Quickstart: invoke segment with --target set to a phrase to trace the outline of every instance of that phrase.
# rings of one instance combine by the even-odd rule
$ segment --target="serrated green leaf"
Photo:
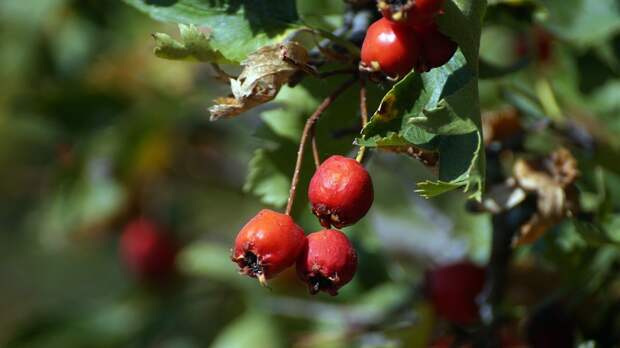
[[[246,2],[231,0],[226,1],[178,0],[165,1],[123,0],[127,3],[148,14],[155,19],[161,21],[186,24],[193,24],[200,28],[210,32],[209,47],[214,51],[220,52],[225,59],[234,62],[240,62],[251,53],[264,46],[279,42],[297,26],[298,17],[295,2],[291,0],[257,1]]]
[[[412,72],[396,84],[385,96],[368,124],[363,130],[361,139],[356,140],[358,144],[380,147],[394,144],[401,145],[403,141],[426,149],[439,151],[439,162],[438,181],[421,183],[417,190],[426,197],[431,197],[465,185],[465,191],[472,191],[471,197],[480,199],[484,180],[484,159],[478,90],[478,56],[480,37],[481,22],[485,9],[485,1],[471,0],[460,0],[446,3],[445,13],[438,21],[441,31],[448,35],[459,44],[459,49],[449,62],[426,73],[419,74]]]
[[[211,47],[208,34],[200,30],[194,25],[189,25],[179,24],[179,28],[181,41],[177,41],[167,34],[163,33],[158,33],[152,34],[155,40],[157,45],[154,50],[155,55],[161,58],[174,60],[189,59],[206,62],[212,62],[224,64],[228,62],[221,53]]]
[[[425,198],[431,198],[453,190],[459,188],[465,184],[461,182],[455,182],[429,181],[418,182],[416,192]]]

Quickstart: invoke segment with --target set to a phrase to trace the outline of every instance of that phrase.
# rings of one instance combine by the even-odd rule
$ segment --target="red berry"
[[[121,236],[120,243],[120,252],[122,257],[129,268],[137,275],[145,280],[152,281],[164,279],[174,273],[175,267],[175,260],[178,249],[176,243],[168,236],[163,233],[154,222],[144,218],[140,218],[129,223],[125,228]]]
[[[241,273],[258,279],[263,283],[294,264],[298,256],[307,242],[302,228],[297,225],[290,216],[267,209],[263,209],[245,225],[237,235],[233,251],[232,260],[239,265]]]
[[[373,187],[371,177],[363,166],[353,159],[336,155],[324,161],[316,171],[309,184],[308,196],[313,212],[319,219],[322,226],[328,228],[332,225],[338,228],[350,225],[360,220],[369,210],[373,201]]]
[[[434,24],[430,26],[415,28],[420,45],[420,57],[416,66],[416,71],[424,72],[436,67],[442,66],[450,60],[455,53],[458,45],[447,36],[440,32],[437,26]]]
[[[384,17],[393,21],[399,22],[413,27],[424,26],[434,23],[436,16],[442,13],[443,7],[445,0],[410,0],[402,4],[396,1],[383,0],[379,2],[379,7]]]
[[[470,262],[460,262],[458,263],[442,266],[427,273],[426,277],[428,294],[437,314],[448,321],[461,325],[469,325],[477,321],[478,317],[478,306],[476,302],[476,298],[483,288],[485,279],[485,270],[482,268]]]
[[[315,294],[323,290],[333,296],[336,295],[338,290],[352,279],[356,271],[357,265],[357,255],[354,248],[345,234],[336,230],[321,230],[307,236],[307,244],[297,261],[297,271],[298,275],[308,286],[311,294]]]
[[[419,49],[413,32],[409,27],[392,22],[383,17],[375,22],[369,27],[364,40],[361,51],[361,59],[362,65],[371,70],[376,71],[381,71],[387,75],[393,77],[401,77],[410,72],[417,63]]]

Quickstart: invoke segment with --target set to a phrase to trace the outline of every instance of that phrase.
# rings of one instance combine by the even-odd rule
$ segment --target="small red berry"
[[[178,249],[174,240],[162,232],[155,223],[145,218],[140,218],[129,223],[125,228],[121,236],[120,243],[120,250],[121,256],[131,271],[132,271],[141,278],[148,281],[155,281],[164,279],[173,274],[175,270],[175,261]]]
[[[411,71],[413,67],[417,64],[419,47],[413,32],[409,27],[381,18],[375,22],[369,27],[364,40],[361,51],[361,61],[363,66],[368,69],[374,71],[381,71],[391,77],[402,77]]]
[[[456,52],[457,44],[448,37],[439,31],[438,27],[434,24],[428,26],[415,28],[420,45],[420,57],[416,66],[416,70],[421,72],[428,71],[433,68],[441,66],[448,62]]]
[[[232,256],[232,260],[240,266],[240,273],[257,278],[263,285],[266,279],[270,279],[285,269],[293,265],[306,243],[306,239],[302,228],[297,225],[290,216],[267,209],[263,209],[242,228],[236,238]]]
[[[461,325],[470,325],[478,320],[478,306],[476,302],[476,298],[483,288],[485,279],[485,270],[482,268],[470,262],[460,262],[458,263],[442,266],[427,273],[426,278],[426,289],[434,308],[438,315],[451,322]]]
[[[311,294],[315,294],[323,290],[333,296],[337,295],[337,291],[351,280],[356,272],[357,264],[357,255],[354,248],[345,234],[336,230],[321,230],[307,236],[307,245],[300,255],[297,261],[297,271],[299,278],[308,285]]]
[[[332,225],[338,228],[350,225],[360,220],[369,210],[373,201],[373,187],[371,177],[363,166],[353,159],[336,155],[324,161],[316,171],[309,184],[308,197],[311,204],[313,213],[319,218],[322,226],[328,228]]]
[[[415,27],[428,25],[434,23],[435,17],[443,12],[443,7],[445,0],[411,0],[407,1],[403,4],[397,1],[383,0],[378,2],[378,5],[380,10],[385,18],[411,26]]]

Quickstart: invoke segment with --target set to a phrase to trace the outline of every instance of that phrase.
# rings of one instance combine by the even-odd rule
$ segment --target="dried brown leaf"
[[[385,151],[407,155],[419,161],[428,167],[436,167],[438,163],[439,159],[439,153],[435,151],[428,151],[412,145],[406,146],[383,146],[379,148]]]
[[[537,211],[521,228],[518,234],[513,241],[514,245],[530,244],[536,241],[549,229],[564,219],[573,215],[578,210],[577,191],[574,182],[578,175],[577,162],[568,150],[561,148],[547,157],[540,160],[528,161],[521,159],[514,164],[514,177],[518,186],[529,194],[535,194],[537,198]]]
[[[215,100],[216,104],[209,109],[212,121],[224,117],[233,117],[254,107],[274,99],[282,86],[288,82],[290,77],[299,70],[312,69],[306,65],[309,59],[307,50],[297,42],[289,41],[284,43],[262,47],[252,54],[241,63],[244,68],[238,79],[230,79],[232,97],[219,98]]]
[[[524,130],[517,110],[511,106],[504,109],[494,111],[484,112],[482,116],[485,146],[496,142],[501,143],[508,141],[523,134]]]

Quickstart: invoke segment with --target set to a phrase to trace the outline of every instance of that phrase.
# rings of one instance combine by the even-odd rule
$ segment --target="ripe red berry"
[[[393,22],[384,18],[381,18],[372,24],[368,29],[362,45],[361,54],[361,61],[363,66],[372,71],[381,71],[391,77],[402,77],[411,71],[418,61],[418,56],[419,48],[413,32],[410,27]]]
[[[307,245],[300,255],[297,261],[297,271],[299,278],[308,285],[311,294],[315,294],[323,290],[333,296],[337,295],[337,291],[351,280],[356,272],[357,264],[357,255],[354,248],[345,234],[336,230],[321,230],[307,236]]]
[[[120,243],[120,253],[127,266],[137,275],[144,280],[151,281],[155,281],[164,279],[173,274],[175,269],[175,260],[178,249],[174,240],[170,237],[164,234],[154,222],[144,218],[140,218],[129,223],[125,228],[121,236]]]
[[[419,41],[420,49],[420,57],[416,66],[416,71],[423,72],[443,65],[449,61],[455,53],[458,45],[448,37],[439,31],[438,27],[434,24],[424,27],[419,27],[415,29]]]
[[[244,226],[238,234],[236,238],[232,256],[232,260],[240,266],[240,273],[257,278],[264,284],[266,279],[270,279],[285,269],[293,265],[306,243],[306,239],[302,228],[297,225],[290,216],[267,209],[263,209]]]
[[[388,19],[415,27],[428,25],[434,23],[436,16],[442,13],[443,7],[445,0],[410,0],[401,5],[402,1],[381,0],[378,5],[384,17]]]
[[[350,225],[358,221],[368,212],[373,201],[373,187],[371,177],[363,166],[353,159],[336,155],[324,161],[316,171],[309,184],[308,197],[311,204],[313,213],[319,218],[322,226],[328,228],[332,225],[338,228]]]
[[[478,306],[476,302],[476,298],[483,289],[485,278],[485,270],[482,268],[470,262],[460,262],[458,263],[442,266],[431,271],[426,274],[426,289],[435,310],[439,316],[451,322],[461,325],[470,325],[478,320]]]

